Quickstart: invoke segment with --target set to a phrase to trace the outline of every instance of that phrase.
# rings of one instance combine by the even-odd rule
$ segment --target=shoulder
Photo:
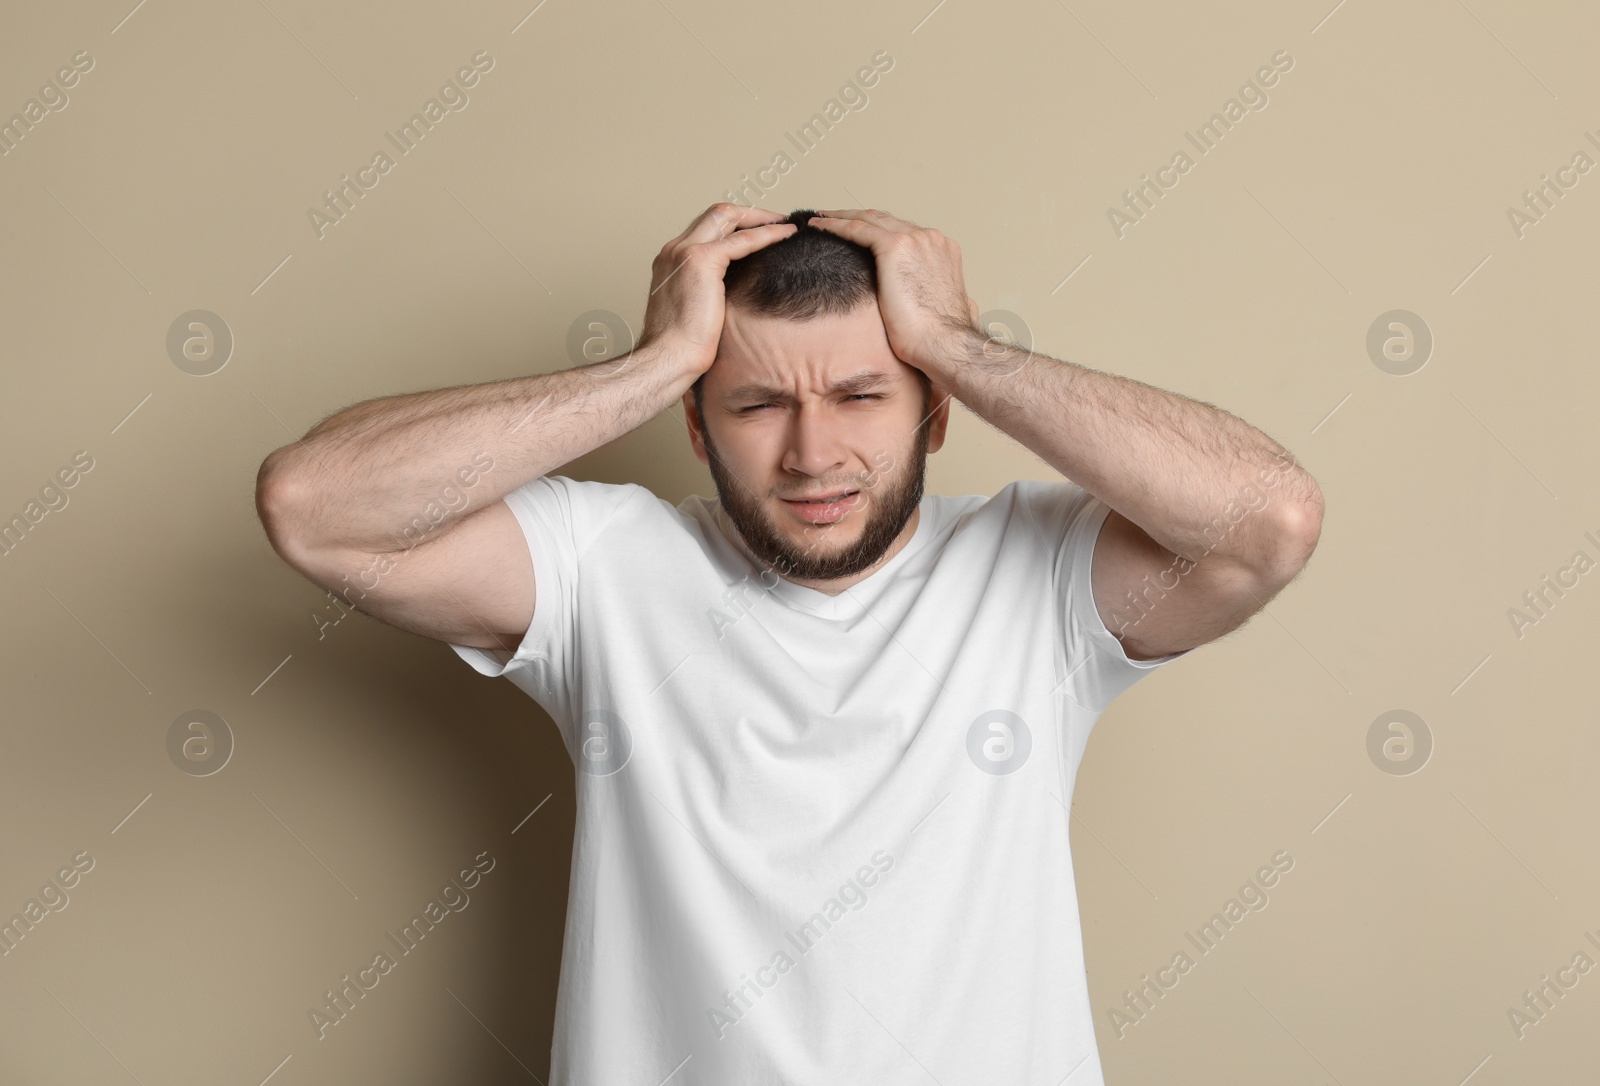
[[[661,534],[661,528],[670,526],[676,516],[671,507],[646,488],[636,483],[610,483],[561,475],[543,475],[530,480],[505,494],[502,500],[521,527],[532,551],[549,555],[552,560],[575,563],[596,544],[622,535],[640,542]]]
[[[1081,486],[1068,480],[1023,480],[1008,482],[992,496],[974,495],[941,498],[951,518],[965,521],[975,530],[989,530],[999,533],[1024,535],[1057,550],[1068,541],[1069,531],[1095,513],[1095,498]]]
[[[529,481],[506,495],[506,500],[514,509],[533,514],[567,526],[578,539],[593,538],[618,516],[643,515],[664,503],[645,487],[635,483],[611,483],[595,480],[583,480],[561,475],[543,475]]]

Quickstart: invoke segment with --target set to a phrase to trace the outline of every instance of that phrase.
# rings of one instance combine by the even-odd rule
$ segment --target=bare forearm
[[[1285,541],[1321,515],[1322,496],[1314,479],[1294,462],[1293,455],[1255,427],[1219,408],[1133,380],[1005,345],[974,332],[955,340],[948,361],[938,367],[937,379],[964,404],[1141,528],[1169,551],[1191,561],[1218,555],[1261,569],[1285,561]]]
[[[262,465],[257,491],[280,523],[268,526],[307,544],[376,552],[402,549],[414,542],[419,521],[431,536],[523,485],[633,430],[680,398],[698,375],[648,345],[618,359],[550,374],[380,398],[348,407],[313,427],[304,438],[273,453]]]

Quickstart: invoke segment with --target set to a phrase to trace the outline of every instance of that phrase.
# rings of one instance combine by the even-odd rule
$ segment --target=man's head
[[[724,277],[727,308],[717,358],[683,400],[695,454],[709,466],[721,505],[750,549],[790,580],[822,582],[854,576],[873,567],[905,531],[922,498],[926,455],[942,446],[948,415],[948,397],[921,372],[893,355],[877,305],[875,259],[870,249],[805,224],[814,212],[799,209],[786,218],[800,227],[793,234],[730,263]],[[786,499],[828,496],[851,491],[842,515],[796,505]]]

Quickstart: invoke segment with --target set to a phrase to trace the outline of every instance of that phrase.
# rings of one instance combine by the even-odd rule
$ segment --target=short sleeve
[[[641,488],[636,484],[612,484],[576,480],[562,476],[541,476],[506,495],[504,500],[521,527],[535,578],[535,609],[528,629],[514,652],[451,644],[457,654],[482,675],[511,679],[559,721],[568,718],[580,664],[578,593],[580,569],[584,554],[618,509]]]
[[[1059,530],[1053,584],[1058,615],[1062,617],[1062,635],[1072,696],[1082,705],[1097,712],[1103,711],[1115,698],[1148,673],[1187,654],[1189,649],[1148,660],[1132,660],[1101,617],[1092,592],[1092,561],[1100,530],[1112,508],[1076,483],[1034,483],[1042,500],[1041,523]]]

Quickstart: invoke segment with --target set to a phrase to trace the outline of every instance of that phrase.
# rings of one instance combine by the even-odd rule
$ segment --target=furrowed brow
[[[886,389],[893,384],[892,376],[879,370],[867,370],[842,378],[829,387],[829,394],[857,394]],[[748,383],[737,387],[727,393],[725,398],[728,403],[763,402],[771,400],[783,401],[789,398],[788,389],[756,383]]]

